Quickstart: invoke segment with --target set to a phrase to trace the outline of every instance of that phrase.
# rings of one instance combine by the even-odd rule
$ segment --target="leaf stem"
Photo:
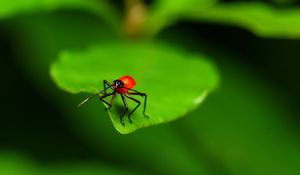
[[[140,37],[142,33],[141,30],[143,26],[148,15],[148,10],[146,5],[143,0],[124,0],[126,9],[123,24],[123,31],[125,36],[132,39],[135,39]]]

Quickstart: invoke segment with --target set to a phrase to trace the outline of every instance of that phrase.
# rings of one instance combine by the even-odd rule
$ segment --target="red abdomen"
[[[124,76],[118,79],[123,82],[125,88],[116,89],[117,92],[123,94],[123,93],[127,93],[128,92],[128,88],[129,89],[135,88],[134,87],[136,84],[135,80],[131,77],[131,76],[128,75]]]

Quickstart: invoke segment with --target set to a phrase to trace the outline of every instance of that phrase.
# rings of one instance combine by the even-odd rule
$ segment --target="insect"
[[[123,126],[125,126],[123,119],[124,115],[128,112],[128,105],[126,99],[126,98],[131,100],[137,103],[137,104],[133,110],[128,113],[128,118],[130,123],[132,123],[131,116],[139,106],[140,106],[141,102],[133,97],[131,97],[137,95],[143,97],[144,97],[144,102],[143,115],[148,118],[150,118],[144,113],[146,112],[147,94],[138,91],[133,89],[136,84],[135,80],[130,76],[129,75],[125,75],[118,79],[113,81],[111,85],[107,80],[103,80],[103,83],[104,89],[97,93],[89,97],[88,97],[79,104],[78,107],[80,107],[85,103],[92,98],[99,95],[101,96],[98,98],[103,102],[109,106],[104,110],[109,110],[112,106],[116,94],[120,94],[121,97],[124,105],[125,109],[121,115],[120,117],[120,121]],[[106,101],[105,98],[110,97],[108,96],[112,96],[109,102]],[[112,93],[107,93],[108,88],[112,89]]]

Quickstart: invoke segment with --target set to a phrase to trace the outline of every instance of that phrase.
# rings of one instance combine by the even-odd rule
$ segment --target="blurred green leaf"
[[[211,6],[215,4],[218,0],[156,0],[150,10],[148,19],[145,28],[146,32],[155,33],[157,32],[165,26],[170,24],[174,22],[177,18],[185,15],[190,10],[196,8],[200,9],[198,10],[202,10]]]
[[[151,9],[152,11],[150,12],[152,17],[156,16],[158,18],[163,18],[181,15],[183,15],[189,11],[190,9],[194,9],[196,7],[200,10],[211,6],[215,4],[218,0],[156,0],[153,5]]]
[[[143,116],[141,106],[133,115],[133,124],[128,123],[125,115],[125,128],[120,122],[120,116],[124,108],[122,107],[120,112],[118,107],[123,106],[119,98],[115,101],[115,107],[109,113],[115,127],[119,132],[124,134],[132,132],[139,128],[170,121],[183,116],[188,112],[197,107],[205,98],[208,93],[216,87],[218,80],[218,76],[212,63],[205,60],[203,56],[189,54],[167,45],[163,44],[135,43],[109,43],[95,47],[83,52],[66,52],[62,53],[60,59],[51,66],[51,75],[59,87],[72,93],[85,92],[95,93],[102,89],[102,81],[105,79],[111,82],[116,79],[124,75],[131,75],[136,78],[137,84],[136,89],[140,91],[148,94],[147,110],[146,113],[151,117],[148,119]],[[129,102],[130,109],[137,104]]]
[[[204,22],[219,23],[227,25],[232,25],[241,27],[247,29],[260,36],[266,37],[283,38],[300,38],[300,8],[282,9],[277,9],[266,4],[262,3],[231,3],[227,4],[217,4],[208,8],[204,8],[202,9],[197,6],[194,6],[184,13],[176,16],[173,16],[172,20],[158,20],[159,16],[149,17],[155,20],[150,20],[148,26],[150,31],[156,32],[171,24],[168,22],[172,21],[174,22],[182,19],[186,19]]]
[[[100,16],[104,19],[110,24],[115,27],[119,27],[119,18],[116,11],[107,1],[103,0],[99,1],[95,0],[13,0],[11,1],[0,1],[0,19],[16,15],[16,14],[29,13],[40,11],[51,11],[59,9],[78,9],[87,11],[99,16]]]
[[[100,174],[115,175],[129,175],[138,174],[138,173],[121,167],[108,165],[101,162],[86,162],[82,161],[78,162],[60,162],[53,165],[46,165],[48,166],[38,164],[31,159],[19,153],[8,151],[1,151],[0,156],[0,174],[3,175],[64,175],[68,174],[77,175],[96,175]]]
[[[49,166],[44,168],[44,170],[43,175],[65,175],[69,174],[76,175],[97,175],[101,174],[110,175],[129,175],[142,174],[142,173],[131,171],[122,167],[107,165],[105,163],[99,162],[64,162],[58,164]]]
[[[36,166],[32,161],[32,160],[24,156],[20,156],[18,153],[10,151],[5,151],[1,150],[0,155],[0,174],[7,175],[36,175],[40,174],[39,170]]]
[[[295,0],[271,0],[272,2],[277,4],[280,5],[290,5],[295,2],[293,1]]]
[[[200,13],[197,9],[191,10],[187,17],[193,19],[204,21],[215,22],[224,24],[235,25],[247,29],[260,36],[268,37],[283,38],[300,38],[300,8],[288,9],[277,9],[262,3],[231,3],[233,4],[221,5],[217,5]]]

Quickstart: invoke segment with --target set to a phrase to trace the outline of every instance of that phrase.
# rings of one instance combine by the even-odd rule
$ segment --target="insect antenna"
[[[110,88],[110,85],[109,87],[108,87],[107,87],[99,92],[88,97],[76,106],[79,108],[80,107],[88,101],[98,95],[105,92],[108,88]]]

